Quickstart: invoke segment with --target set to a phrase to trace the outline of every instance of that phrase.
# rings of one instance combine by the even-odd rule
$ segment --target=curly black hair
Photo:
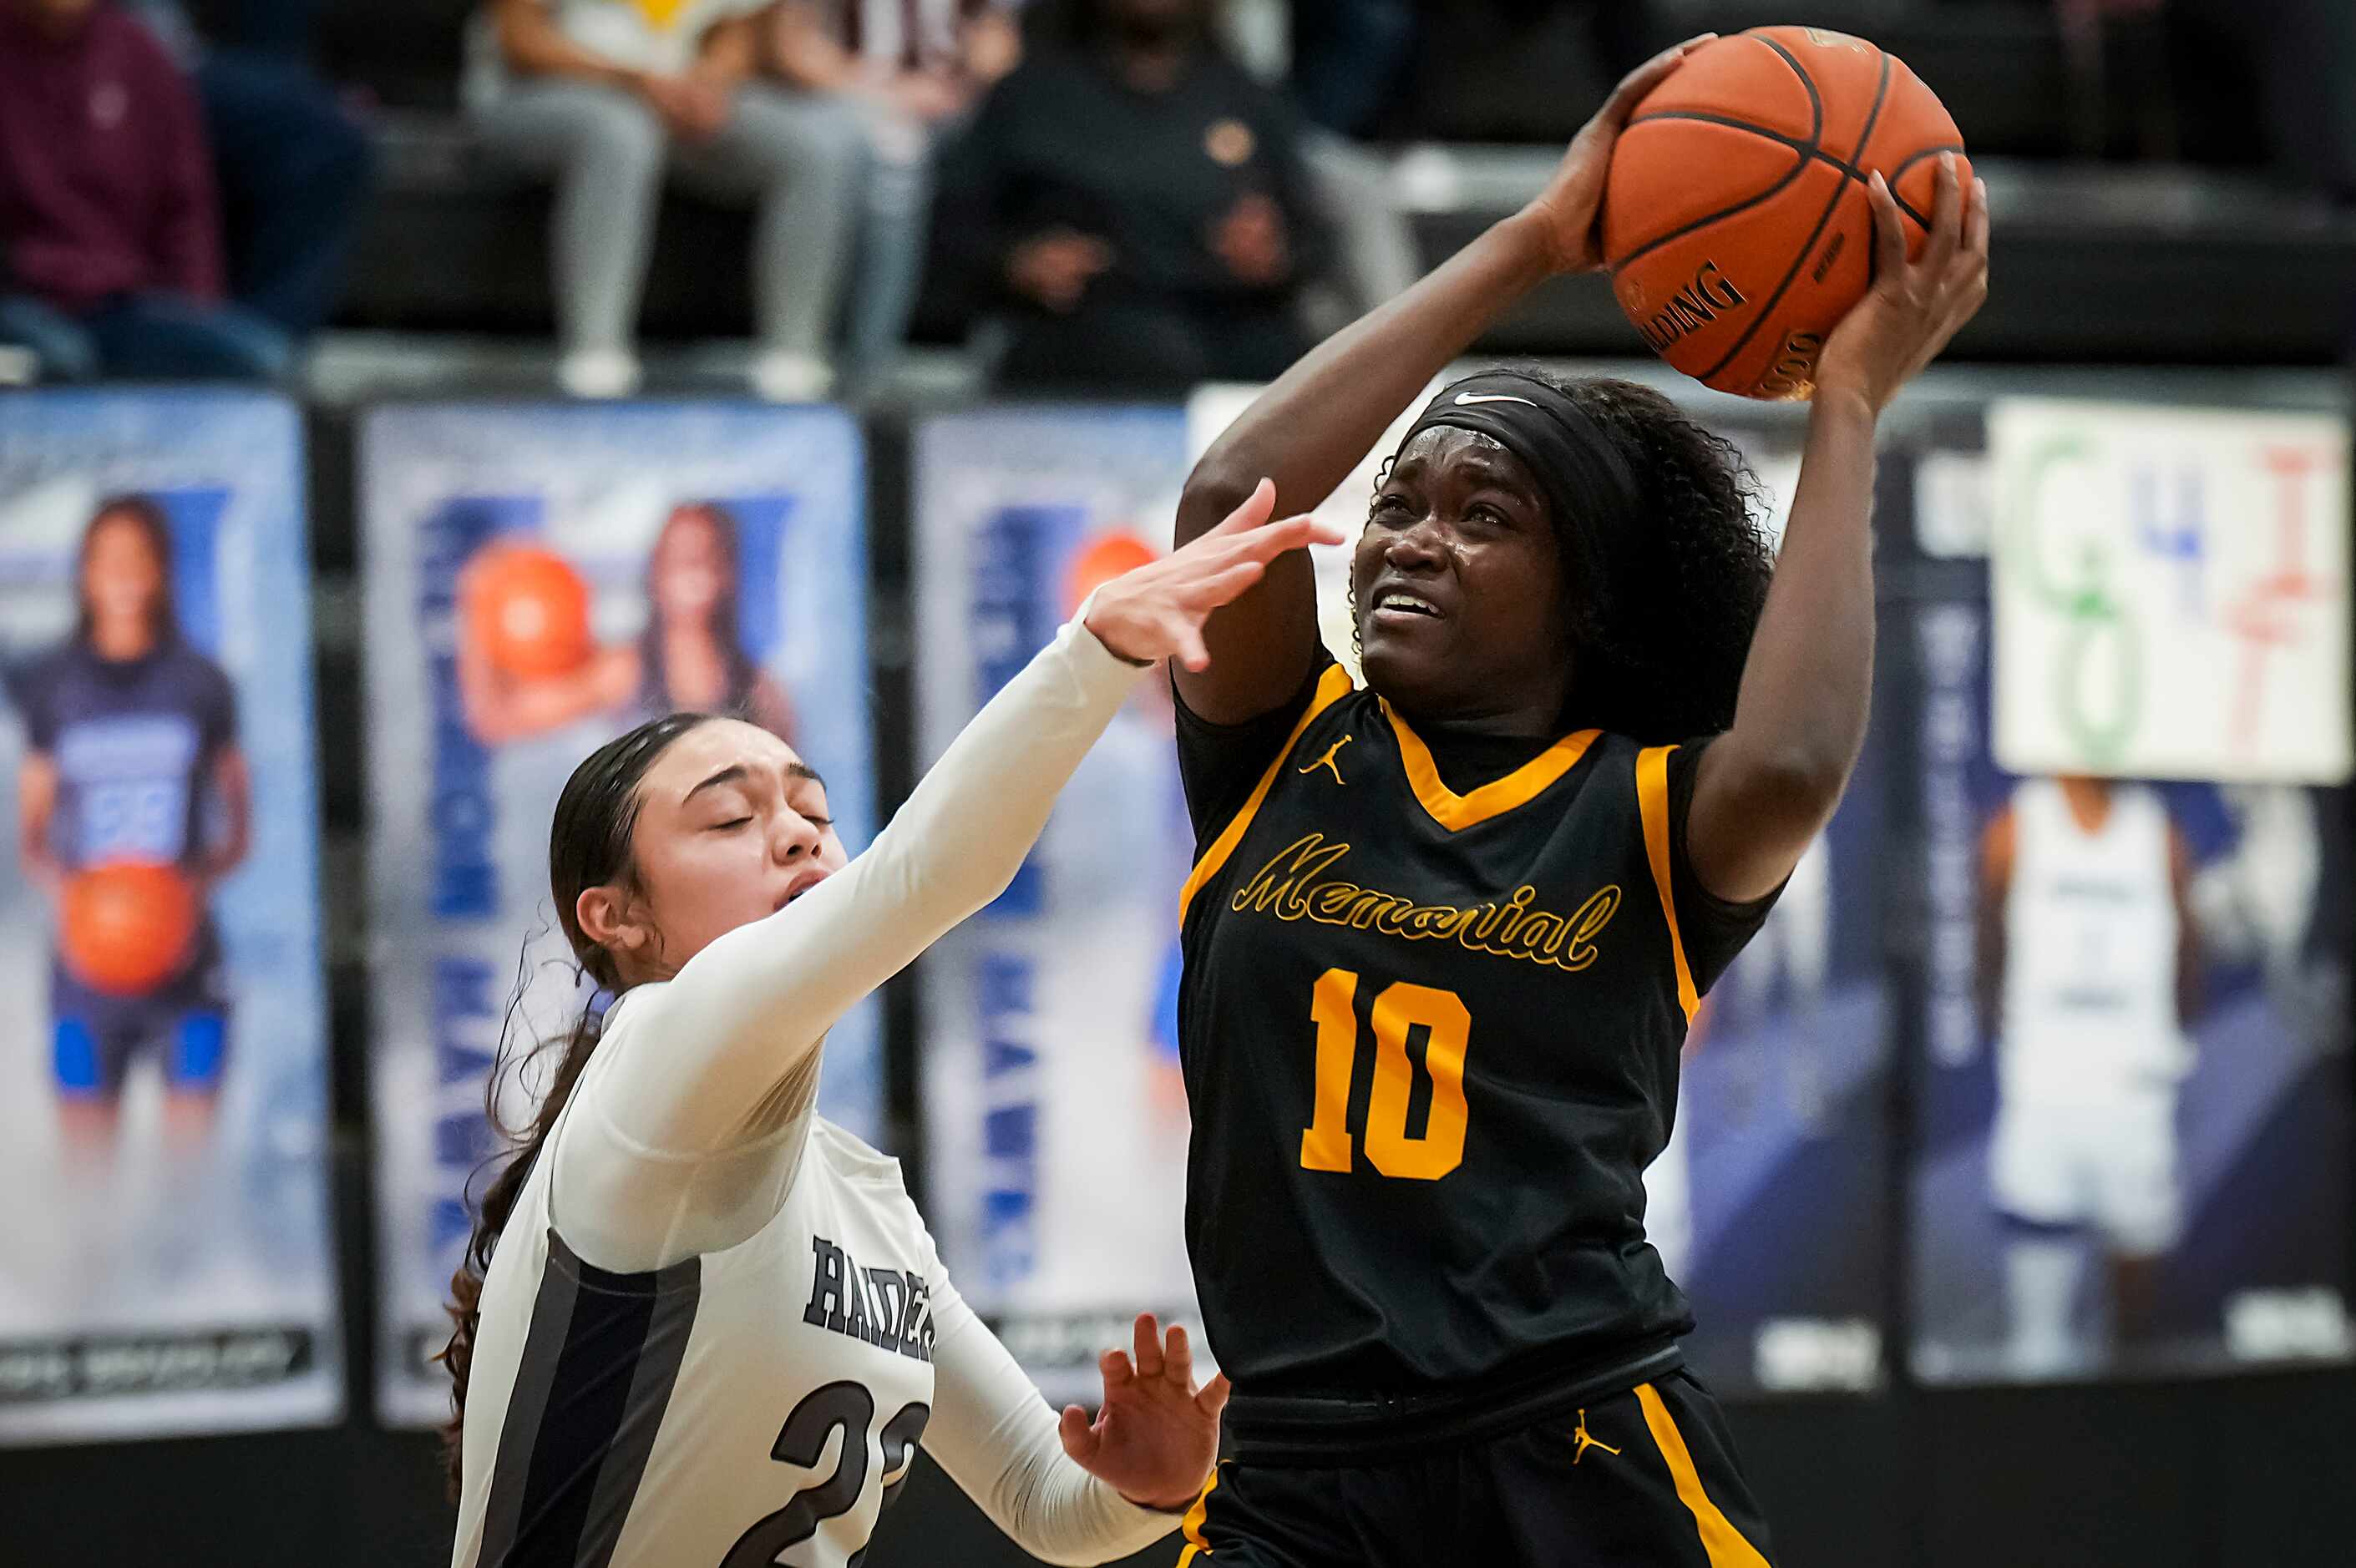
[[[1568,396],[1619,444],[1643,491],[1646,525],[1616,548],[1562,517],[1554,517],[1569,593],[1579,671],[1564,713],[1564,728],[1595,727],[1652,745],[1721,732],[1731,724],[1743,667],[1772,575],[1773,549],[1762,524],[1766,500],[1758,480],[1734,443],[1705,428],[1658,390],[1613,378],[1566,379],[1526,367],[1515,367]]]

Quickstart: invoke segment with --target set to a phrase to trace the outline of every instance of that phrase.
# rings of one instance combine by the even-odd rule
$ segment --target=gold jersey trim
[[[1582,730],[1564,736],[1539,755],[1507,774],[1461,796],[1443,784],[1430,749],[1386,700],[1381,708],[1398,740],[1407,781],[1419,804],[1436,823],[1452,833],[1482,823],[1527,804],[1573,768],[1601,732],[1596,729]]]
[[[1679,1003],[1688,1025],[1698,1008],[1698,998],[1681,940],[1672,886],[1666,763],[1676,745],[1644,749],[1639,752],[1635,764],[1636,789],[1648,860],[1666,924]]]
[[[1201,887],[1218,872],[1234,851],[1306,729],[1323,712],[1354,689],[1348,673],[1338,664],[1329,667],[1319,680],[1311,703],[1294,727],[1244,805],[1202,856],[1182,887],[1180,914],[1183,926],[1194,899]]]

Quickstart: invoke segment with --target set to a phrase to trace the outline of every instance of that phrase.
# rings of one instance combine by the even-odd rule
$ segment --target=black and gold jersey
[[[1249,726],[1214,727],[1180,709],[1180,755],[1200,850],[1183,896],[1182,1055],[1194,1120],[1185,1229],[1212,1350],[1242,1391],[1417,1392],[1545,1369],[1619,1365],[1655,1376],[1691,1322],[1686,1302],[1644,1238],[1642,1171],[1665,1145],[1675,1112],[1679,1051],[1698,997],[1764,917],[1769,901],[1728,906],[1699,890],[1685,863],[1683,819],[1700,745],[1645,747],[1623,737],[1580,730],[1547,744],[1418,731],[1329,662],[1291,704]]]

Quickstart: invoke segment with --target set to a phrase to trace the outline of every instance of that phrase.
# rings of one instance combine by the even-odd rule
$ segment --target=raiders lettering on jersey
[[[937,1335],[926,1282],[913,1270],[860,1267],[846,1250],[826,1238],[813,1236],[814,1268],[811,1294],[803,1316],[805,1322],[929,1364]]]

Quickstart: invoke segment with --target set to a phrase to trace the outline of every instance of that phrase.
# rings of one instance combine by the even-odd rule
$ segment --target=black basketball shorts
[[[1772,1562],[1763,1521],[1741,1476],[1729,1431],[1715,1399],[1681,1370],[1506,1433],[1372,1464],[1266,1463],[1246,1456],[1222,1461],[1183,1522],[1180,1568],[1765,1568]]]

